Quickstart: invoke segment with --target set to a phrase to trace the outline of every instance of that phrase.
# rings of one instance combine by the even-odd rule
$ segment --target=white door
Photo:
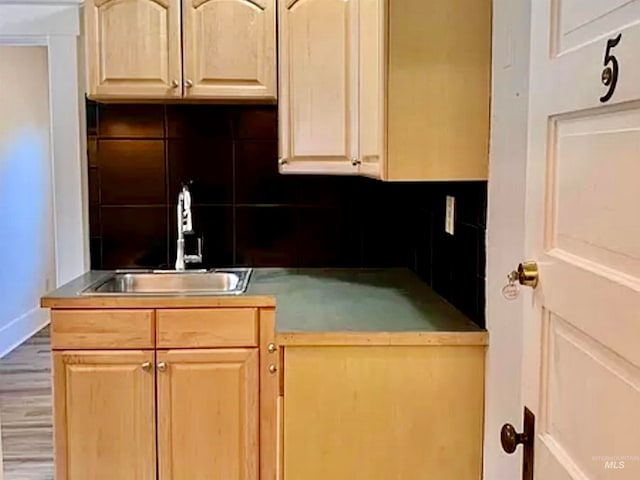
[[[596,479],[636,480],[640,478],[640,2],[631,0],[537,0],[532,2],[531,71],[526,223],[526,251],[537,263],[541,279],[526,307],[524,328],[523,401],[536,415],[534,478],[541,480]],[[608,86],[604,85],[600,75],[606,67],[610,68]]]

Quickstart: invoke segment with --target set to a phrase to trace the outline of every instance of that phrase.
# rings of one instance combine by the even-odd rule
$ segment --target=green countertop
[[[444,300],[414,274],[406,269],[256,269],[246,295],[272,295],[276,297],[276,327],[279,332],[474,332],[483,330]]]
[[[42,298],[43,306],[55,308],[182,308],[255,307],[276,308],[276,329],[278,333],[360,332],[365,333],[387,332],[393,334],[416,333],[475,333],[484,331],[438,295],[408,269],[300,269],[260,268],[254,270],[247,293],[239,296],[119,296],[115,297],[83,296],[78,292],[112,272],[105,271],[90,271]]]

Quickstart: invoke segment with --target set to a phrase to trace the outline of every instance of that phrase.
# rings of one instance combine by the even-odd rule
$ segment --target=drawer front
[[[204,348],[227,347],[254,347],[258,345],[258,326],[257,309],[245,308],[218,308],[214,309],[191,309],[157,310],[157,336],[156,340],[157,348]]]
[[[51,314],[51,341],[53,349],[154,349],[154,310],[53,310]]]

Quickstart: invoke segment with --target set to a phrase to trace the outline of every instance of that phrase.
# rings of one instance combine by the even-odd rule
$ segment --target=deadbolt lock
[[[533,288],[535,289],[537,287],[539,279],[539,275],[537,263],[534,261],[522,262],[524,263],[519,264],[517,271],[518,277],[518,281],[521,285]]]

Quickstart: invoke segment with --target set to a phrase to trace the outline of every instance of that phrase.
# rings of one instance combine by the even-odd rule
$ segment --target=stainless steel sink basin
[[[252,270],[248,268],[238,268],[209,271],[161,271],[117,272],[94,283],[80,293],[84,295],[236,295],[244,293],[248,285]]]

